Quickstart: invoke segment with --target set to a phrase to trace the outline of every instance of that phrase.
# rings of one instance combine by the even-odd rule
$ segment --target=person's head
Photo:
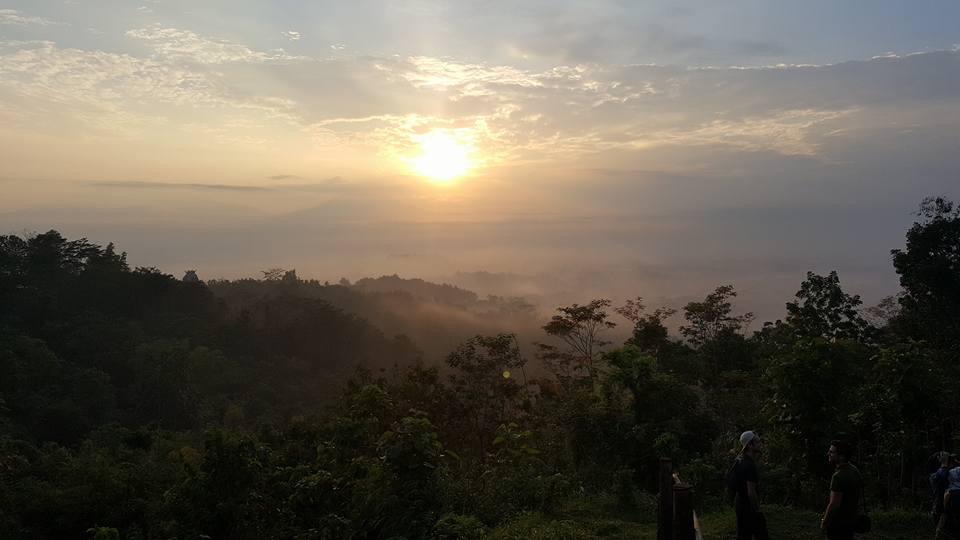
[[[827,456],[830,463],[834,465],[844,464],[850,461],[851,452],[851,446],[846,441],[840,440],[831,441]]]
[[[946,451],[941,451],[938,456],[941,467],[946,468],[952,468],[956,463],[956,455]]]
[[[745,431],[740,435],[741,453],[754,457],[760,453],[762,448],[761,438],[753,431]]]

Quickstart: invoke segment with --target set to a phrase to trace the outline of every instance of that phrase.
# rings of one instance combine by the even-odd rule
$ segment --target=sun
[[[461,140],[446,131],[436,130],[417,137],[420,151],[419,155],[408,160],[413,170],[418,174],[440,183],[446,183],[464,175],[472,168],[473,164],[470,158],[473,149],[471,145]]]

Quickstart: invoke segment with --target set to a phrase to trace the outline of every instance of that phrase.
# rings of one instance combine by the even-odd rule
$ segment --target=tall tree
[[[823,276],[808,271],[806,280],[802,282],[800,290],[796,294],[796,301],[786,303],[788,325],[792,325],[797,333],[803,337],[821,337],[829,340],[844,339],[862,340],[866,337],[870,326],[860,314],[858,308],[862,304],[859,295],[849,295],[842,290],[836,270],[827,275]]]
[[[635,299],[627,300],[625,304],[615,309],[616,312],[634,324],[632,335],[628,342],[637,347],[642,351],[657,357],[671,344],[668,331],[663,322],[676,313],[675,309],[660,307],[651,312],[647,312],[641,296]]]
[[[894,268],[900,276],[900,283],[904,290],[900,299],[905,326],[913,336],[948,348],[955,347],[956,337],[960,329],[960,312],[957,308],[960,303],[960,209],[952,201],[942,198],[928,198],[922,202],[919,213],[921,219],[913,224],[906,236],[906,249],[892,250]]]
[[[456,407],[460,408],[459,414],[469,421],[469,433],[463,433],[463,439],[473,439],[480,458],[484,457],[488,442],[493,440],[497,426],[507,421],[524,389],[520,382],[525,361],[520,352],[517,341],[512,334],[501,334],[494,336],[477,336],[468,340],[456,348],[447,358],[446,363],[456,371],[450,377]]]
[[[732,306],[731,299],[738,295],[732,285],[723,285],[718,287],[701,302],[690,302],[683,308],[684,316],[688,323],[680,327],[680,331],[690,342],[694,347],[700,347],[727,332],[739,332],[747,324],[753,320],[753,314],[749,312],[745,314],[737,316],[732,315]]]
[[[602,348],[610,343],[602,339],[601,335],[606,330],[614,328],[616,324],[608,320],[606,309],[612,304],[608,299],[595,299],[585,305],[574,304],[558,308],[558,312],[543,328],[547,334],[561,339],[568,347],[565,351],[551,345],[540,344],[542,357],[554,371],[565,376],[575,375],[579,371],[585,371],[588,378],[593,380],[596,374],[596,364],[602,353]]]

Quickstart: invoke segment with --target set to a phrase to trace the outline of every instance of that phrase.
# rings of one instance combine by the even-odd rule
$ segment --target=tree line
[[[364,319],[334,307],[317,293],[327,286],[348,295],[350,284],[298,286],[299,279],[246,280],[241,284],[180,281],[151,268],[132,268],[114,246],[67,239],[55,231],[29,236],[0,236],[0,529],[14,537],[233,538],[480,538],[527,511],[549,514],[575,497],[601,497],[626,515],[652,518],[658,458],[669,455],[696,489],[700,507],[722,504],[724,474],[741,430],[762,432],[766,449],[765,500],[804,507],[820,507],[829,471],[821,453],[827,442],[842,435],[856,447],[855,461],[867,479],[867,494],[876,504],[918,508],[927,501],[923,474],[931,453],[958,445],[957,336],[960,329],[960,209],[943,198],[925,200],[902,249],[891,252],[902,290],[874,308],[864,309],[859,297],[842,289],[838,273],[808,273],[781,319],[748,331],[754,316],[735,310],[736,288],[725,284],[679,309],[646,307],[641,297],[617,306],[605,298],[561,307],[543,327],[535,355],[525,355],[515,334],[478,335],[455,346],[442,365],[425,365],[418,344],[403,336],[389,337]],[[608,343],[615,312],[634,326],[625,343]],[[681,318],[678,336],[667,331],[670,318]],[[245,295],[240,303],[217,291]]]

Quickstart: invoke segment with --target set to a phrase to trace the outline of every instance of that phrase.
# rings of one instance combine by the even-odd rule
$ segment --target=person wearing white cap
[[[756,466],[756,461],[762,450],[761,438],[754,431],[744,431],[739,438],[741,451],[731,471],[732,477],[732,489],[735,493],[735,508],[737,520],[737,540],[769,540],[765,518],[760,510],[759,501],[759,479]]]

